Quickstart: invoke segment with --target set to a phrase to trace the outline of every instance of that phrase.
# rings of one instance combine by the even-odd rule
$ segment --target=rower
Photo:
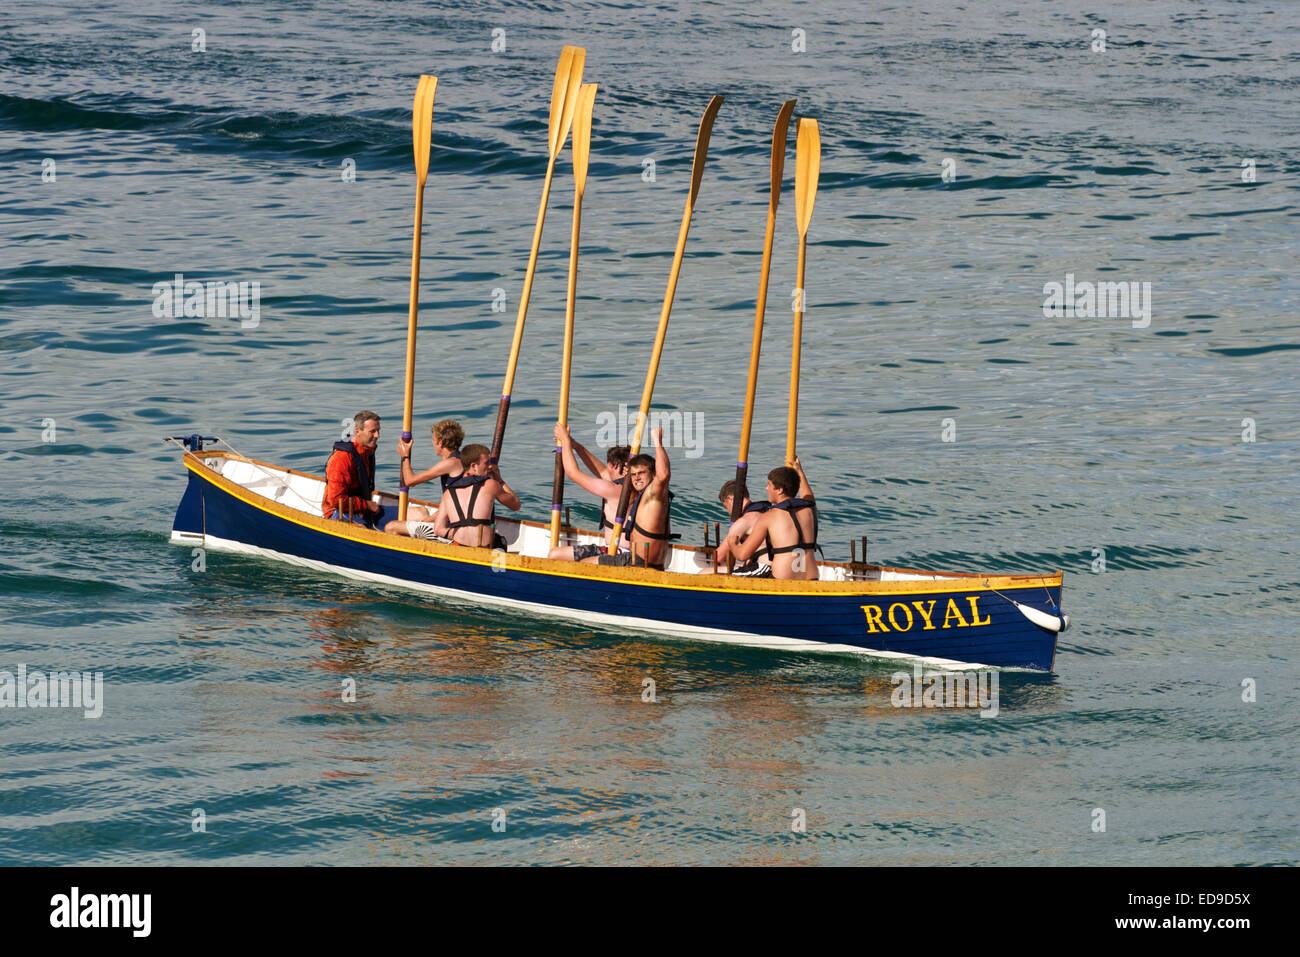
[[[746,489],[742,499],[741,515],[731,525],[727,535],[715,550],[714,567],[721,567],[733,553],[736,546],[750,534],[761,515],[771,508],[771,501],[752,502],[749,498]],[[731,574],[744,577],[771,578],[771,567],[752,557],[749,562],[733,567]],[[734,479],[724,483],[719,493],[719,500],[730,517],[733,511],[736,483]]]
[[[663,571],[670,556],[670,540],[679,537],[670,533],[670,515],[672,494],[668,487],[671,476],[670,462],[662,443],[662,427],[651,431],[656,456],[639,454],[628,459],[628,477],[633,490],[624,526],[629,551],[620,550],[614,555],[607,554],[607,549],[594,559],[604,565],[647,567]]]
[[[431,428],[433,448],[440,460],[436,465],[417,474],[410,466],[412,440],[399,440],[398,449],[401,458],[402,484],[409,488],[430,481],[435,477],[440,479],[443,492],[447,489],[449,481],[464,473],[460,450],[464,437],[463,427],[456,421],[451,419],[443,419]],[[407,521],[390,521],[384,528],[385,532],[424,538],[432,538],[436,508],[431,509],[412,504],[408,506]]]
[[[519,499],[500,476],[498,469],[489,463],[490,449],[481,445],[469,445],[462,450],[461,456],[464,472],[456,478],[449,481],[439,505],[433,531],[439,538],[449,538],[453,543],[473,547],[490,547],[494,541],[493,532],[495,503],[499,502],[508,508],[517,511],[520,507]]]
[[[609,449],[606,456],[606,465],[603,469],[594,455],[572,437],[569,428],[557,423],[554,430],[555,443],[561,450],[561,457],[566,477],[584,489],[602,499],[600,529],[612,528],[625,479],[630,448],[626,446],[614,446]],[[557,546],[549,551],[548,557],[555,560],[574,561],[593,560],[607,548],[602,545]],[[588,475],[578,464],[579,457],[592,474]]]
[[[791,467],[781,467],[770,471],[766,487],[771,507],[760,515],[748,537],[731,550],[737,561],[748,561],[767,539],[767,556],[772,568],[772,577],[778,579],[815,580],[820,576],[814,552],[817,548],[817,510],[809,484],[796,456]]]

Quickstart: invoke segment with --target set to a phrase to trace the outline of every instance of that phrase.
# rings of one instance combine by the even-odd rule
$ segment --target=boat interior
[[[209,468],[248,491],[319,518],[326,485],[323,478],[295,470],[278,467],[224,451],[212,450],[195,454]],[[859,562],[827,562],[819,559],[819,579],[824,582],[952,580],[980,576],[962,573],[938,573],[885,567]],[[545,558],[550,547],[550,525],[497,514],[496,531],[506,540],[508,552]],[[686,574],[726,574],[725,566],[714,568],[712,547],[673,544],[665,571]],[[606,540],[606,535],[561,524],[560,545],[599,544]],[[397,494],[381,491],[376,493],[376,499],[396,516]],[[433,509],[438,504],[411,497],[408,502]]]

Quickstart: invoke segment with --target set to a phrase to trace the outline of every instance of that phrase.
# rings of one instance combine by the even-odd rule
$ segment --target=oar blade
[[[585,48],[566,45],[562,50],[554,82],[550,108],[549,127],[549,154],[553,159],[562,148],[569,131],[580,88],[585,59]]]
[[[724,95],[715,95],[711,100],[702,117],[698,133],[693,163],[691,186],[688,205],[694,207],[702,179],[712,130],[716,116],[724,100]]]
[[[432,117],[437,81],[435,76],[421,75],[414,98],[413,121],[413,143],[415,168],[419,185],[423,186],[426,180],[430,156]]]
[[[597,89],[597,84],[582,84],[573,124],[573,133],[572,150],[576,191],[579,196],[584,192],[588,168],[592,117]]]
[[[772,143],[770,205],[775,210],[780,196],[784,171],[784,162],[790,121],[797,102],[797,99],[790,99],[783,104],[775,124]]]
[[[820,170],[821,154],[819,130],[817,120],[800,118],[797,141],[796,202],[797,225],[800,238],[804,237],[808,230],[814,206]]]

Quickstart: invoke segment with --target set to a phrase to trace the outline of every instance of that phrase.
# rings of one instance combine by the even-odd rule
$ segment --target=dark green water
[[[162,3],[68,9],[18,2],[0,25],[0,601],[0,669],[103,671],[103,711],[0,708],[0,860],[9,863],[832,863],[1253,864],[1297,862],[1297,478],[1297,14],[1289,5],[1210,3],[1100,4],[1084,16],[1061,5],[859,5],[500,6],[357,3],[327,14],[299,2],[203,11]],[[770,124],[787,96],[820,122],[824,162],[809,244],[799,448],[823,507],[823,538],[833,559],[866,534],[874,561],[947,570],[1066,571],[1064,608],[1073,618],[1050,676],[1004,673],[998,717],[890,707],[892,663],[745,650],[566,627],[209,551],[203,571],[166,539],[185,473],[164,435],[203,430],[255,457],[318,472],[343,418],[370,407],[385,416],[381,480],[395,485],[410,244],[410,101],[419,72],[440,76],[426,205],[416,431],[453,414],[479,442],[490,438],[545,163],[546,107],[561,44],[587,47],[586,79],[599,82],[583,230],[571,423],[593,445],[600,417],[638,400],[686,191],[698,118],[712,93],[727,93],[715,130],[654,398],[697,424],[698,451],[671,448],[679,525],[693,543],[734,463],[765,211]],[[567,154],[557,169],[502,466],[533,518],[548,505],[572,189]],[[763,472],[783,455],[795,246],[792,137],[778,231],[751,461]],[[261,283],[261,322],[154,316],[152,284],[186,278]],[[1150,319],[1044,317],[1045,285],[1075,280],[1150,283]]]

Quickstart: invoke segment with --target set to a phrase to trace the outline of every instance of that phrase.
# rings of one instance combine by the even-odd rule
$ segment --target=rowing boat
[[[1052,670],[1058,635],[1069,622],[1060,611],[1062,575],[988,575],[872,566],[864,562],[819,562],[817,580],[772,580],[717,574],[712,548],[668,547],[663,570],[563,562],[547,558],[555,544],[617,546],[633,486],[625,482],[608,543],[601,533],[559,526],[563,469],[557,464],[550,525],[499,517],[494,524],[505,548],[471,548],[394,535],[322,516],[325,479],[221,450],[204,450],[202,435],[184,438],[188,482],[170,536],[177,543],[261,555],[362,580],[411,588],[452,600],[466,600],[587,623],[664,635],[787,649],[809,649],[915,659],[942,666],[986,666]],[[582,84],[585,50],[567,45],[561,54],[551,98],[547,168],[491,450],[491,462],[499,459],[555,162],[573,125],[575,196],[559,423],[566,421],[579,233],[578,213],[586,172],[595,84]],[[423,194],[428,169],[435,76],[422,76],[417,86],[412,123],[416,190],[402,439],[411,438]],[[786,464],[796,464],[796,434],[806,241],[820,167],[820,134],[816,120],[800,118],[797,154],[796,200],[800,247],[798,271],[799,308],[795,315]],[[723,98],[714,96],[700,121],[688,194],[630,450],[639,451],[713,123]],[[737,506],[742,501],[774,220],[792,99],[781,109],[773,136],[772,185],[735,495]],[[375,499],[404,519],[410,498],[405,487],[398,494],[378,492]]]
[[[325,478],[193,443],[183,454],[189,481],[173,522],[172,543],[267,557],[355,579],[415,590],[451,601],[467,601],[581,623],[655,635],[781,649],[844,652],[913,660],[940,667],[984,666],[1052,671],[1059,633],[1069,622],[1060,612],[1062,575],[996,575],[925,571],[857,563],[820,562],[817,581],[784,581],[713,574],[712,549],[674,545],[664,571],[548,560],[550,525],[498,516],[495,531],[505,539],[506,549],[468,548],[389,534],[321,516]],[[562,527],[561,544],[603,543],[599,532]],[[395,509],[399,495],[381,490],[375,500]]]

